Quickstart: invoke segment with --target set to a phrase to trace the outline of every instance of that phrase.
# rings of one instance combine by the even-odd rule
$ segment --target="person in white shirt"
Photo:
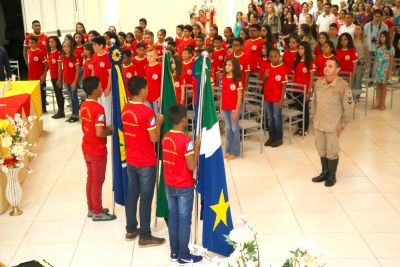
[[[299,14],[299,18],[298,25],[300,25],[304,23],[306,23],[306,16],[309,12],[309,7],[307,3],[305,1],[302,5],[302,13]]]
[[[354,25],[353,20],[353,13],[350,12],[346,14],[345,19],[345,24],[340,27],[339,30],[339,36],[343,33],[347,32],[348,33],[354,38],[355,23]]]
[[[314,10],[312,14],[313,16],[313,20],[315,21],[317,20],[319,15],[324,13],[324,9],[323,0],[317,0],[317,6]]]
[[[336,21],[336,17],[331,13],[331,9],[332,5],[329,3],[325,3],[324,5],[325,13],[319,15],[316,23],[317,27],[317,31],[320,33],[321,32],[328,32],[330,24],[335,23]]]

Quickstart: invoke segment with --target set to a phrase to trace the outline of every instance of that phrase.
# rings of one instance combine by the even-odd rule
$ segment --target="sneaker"
[[[201,262],[203,258],[202,256],[192,255],[194,254],[189,254],[188,256],[184,258],[179,258],[178,260],[178,264],[179,262],[180,266],[187,266],[192,265],[192,264]]]
[[[132,241],[139,235],[140,229],[137,229],[131,233],[126,233],[125,238],[126,241]]]
[[[283,140],[281,139],[276,139],[278,140],[274,140],[271,144],[271,147],[278,147],[282,145],[283,144]]]
[[[112,214],[108,214],[101,212],[103,213],[98,214],[93,216],[92,220],[95,221],[109,221],[114,220],[116,219],[116,215]]]
[[[171,253],[170,258],[171,262],[177,262],[178,260],[178,254],[174,253]]]
[[[142,248],[150,247],[154,246],[158,246],[163,244],[167,241],[163,238],[158,238],[151,235],[150,236],[150,237],[146,239],[139,239],[139,247]]]
[[[87,216],[87,217],[92,218],[93,216],[93,212],[89,210]],[[108,214],[109,213],[109,209],[108,208],[104,208],[102,211],[103,213]]]

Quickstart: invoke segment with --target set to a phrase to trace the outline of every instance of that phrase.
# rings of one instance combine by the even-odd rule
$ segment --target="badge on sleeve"
[[[186,147],[187,151],[190,151],[194,149],[193,143],[191,140],[190,142],[186,144]]]
[[[156,125],[156,119],[154,116],[150,121],[150,125],[151,127]]]
[[[347,90],[346,92],[347,100],[348,104],[352,104],[353,100],[353,95],[351,90]]]
[[[98,114],[98,121],[100,122],[104,122],[105,120],[105,115],[104,114],[100,114],[99,116]]]

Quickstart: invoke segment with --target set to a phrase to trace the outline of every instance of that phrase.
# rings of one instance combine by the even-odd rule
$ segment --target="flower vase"
[[[6,196],[7,201],[8,201],[12,208],[12,211],[8,214],[11,216],[18,216],[22,214],[23,212],[18,207],[21,201],[22,197],[22,190],[19,181],[18,176],[19,170],[22,168],[9,168],[6,174],[7,179]]]

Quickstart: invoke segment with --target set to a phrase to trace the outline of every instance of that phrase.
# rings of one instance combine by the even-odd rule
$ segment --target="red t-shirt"
[[[315,72],[316,71],[316,67],[314,61],[311,61],[310,68],[310,70],[307,69],[304,61],[303,60],[299,62],[294,71],[294,75],[293,82],[296,83],[301,84],[305,84],[306,86],[307,92],[309,92],[310,88],[310,76],[311,72]],[[304,88],[300,88],[298,89],[302,89]]]
[[[76,74],[76,65],[80,66],[79,65],[78,59],[75,57],[64,56],[62,57],[63,67],[63,77],[64,83],[70,84],[74,82]]]
[[[261,57],[258,64],[259,72],[259,80],[262,81],[263,81],[263,78],[268,64],[270,64],[270,62],[268,58],[266,57]]]
[[[182,92],[186,86],[186,84],[185,80],[184,75],[181,75],[179,78],[179,80],[176,80],[174,83],[176,97],[176,101],[177,103],[181,103],[182,100],[185,104],[185,97],[182,99],[181,96]]]
[[[156,48],[157,52],[157,54],[159,58],[163,56],[163,45],[158,43],[155,43],[154,47]]]
[[[38,34],[40,35],[35,35],[34,33],[30,33],[25,37],[24,46],[29,47],[29,38],[33,36],[34,36],[38,38],[38,48],[42,51],[44,55],[47,55],[47,48],[48,40],[48,36],[43,33]]]
[[[44,53],[38,47],[35,51],[29,48],[28,51],[28,80],[39,80],[42,75],[43,75],[44,71],[44,64],[47,60]]]
[[[143,103],[129,101],[124,107],[122,111],[122,120],[126,145],[126,155],[127,163],[133,166],[144,167],[152,166],[156,164],[156,156],[153,142],[151,142],[148,131],[152,130],[156,128],[156,119],[154,116],[154,111]]]
[[[246,72],[250,72],[250,69],[248,57],[244,54],[246,53],[242,53],[242,54],[238,56],[234,55],[234,57],[238,60],[241,67],[242,73],[242,82],[243,84],[245,80],[245,76]]]
[[[104,92],[107,87],[109,76],[109,72],[111,69],[111,64],[108,53],[107,52],[102,55],[98,55],[96,52],[93,56],[92,63],[93,61],[94,76],[100,77],[99,78],[101,82],[102,89]]]
[[[277,103],[281,100],[282,90],[282,85],[283,83],[287,83],[287,73],[285,65],[282,63],[274,67],[271,63],[267,67],[268,72],[269,70],[269,76],[264,86],[264,101],[269,102]]]
[[[194,146],[191,138],[187,137],[183,132],[171,130],[166,133],[162,140],[163,155],[164,177],[166,185],[177,188],[185,188],[194,187],[193,172],[188,169],[186,163],[186,157],[194,154]]]
[[[132,59],[132,63],[136,66],[137,75],[143,77],[145,77],[145,66],[148,65],[148,62],[146,57],[144,57],[141,59],[136,56]]]
[[[235,83],[233,77],[231,76],[229,77],[225,75],[222,78],[221,82],[222,88],[222,99],[221,106],[222,110],[236,110],[236,108],[238,97],[238,91],[242,91],[243,90],[243,86],[241,81],[239,81]]]
[[[212,56],[214,63],[215,68],[215,72],[218,72],[223,71],[224,64],[226,55],[226,50],[222,48],[220,50],[214,49]]]
[[[107,142],[107,138],[103,137],[98,137],[96,134],[96,127],[100,126],[106,129],[106,123],[105,112],[103,106],[96,101],[90,99],[86,99],[81,105],[80,110],[80,114],[83,134],[82,147],[83,153],[93,156],[102,157],[107,157],[107,148],[106,146]]]
[[[332,54],[328,57],[327,57],[322,54],[321,54],[316,57],[316,62],[317,76],[320,77],[324,76],[324,69],[326,61],[330,58],[336,57],[334,56],[336,55]]]
[[[162,69],[162,64],[160,63],[156,63],[156,64],[151,66],[147,65],[145,68],[145,78],[147,79],[148,85],[148,92],[147,101],[152,102],[156,101],[160,96],[161,89]]]
[[[135,56],[137,53],[137,47],[136,47],[138,43],[143,43],[143,39],[142,41],[134,40],[131,45],[131,49]]]
[[[51,51],[48,55],[48,64],[49,66],[50,76],[52,79],[56,79],[59,78],[58,68],[58,64],[61,60],[62,62],[61,55],[61,51],[57,50],[53,51]]]
[[[353,49],[336,49],[336,51],[337,55],[336,55],[340,62],[340,65],[341,71],[352,72],[353,72],[353,63],[358,61],[358,59],[357,52],[355,48],[351,48]]]
[[[205,42],[205,46],[211,46],[213,43],[213,38],[211,37],[207,37],[209,38],[206,38]]]
[[[193,49],[196,47],[196,43],[194,39],[192,38],[187,39],[183,38],[182,39],[180,42],[180,44],[178,48],[179,54],[181,56],[182,56],[182,52],[184,48],[190,45],[194,48]]]
[[[322,54],[322,51],[321,53],[318,47],[318,45],[316,45],[314,49],[314,56],[317,57],[317,56]]]
[[[245,41],[243,50],[247,57],[249,62],[249,67],[251,72],[257,72],[258,70],[257,65],[259,60],[262,56],[261,54],[262,46],[265,41],[260,36],[259,38],[253,39],[249,39]]]
[[[181,42],[183,39],[183,37],[180,38],[176,37],[175,39],[176,47],[178,48],[179,47]]]
[[[87,77],[91,77],[93,72],[93,66],[92,59],[85,58],[83,61],[83,72],[84,70],[83,74],[85,78]]]
[[[132,52],[132,48],[130,44],[124,44],[124,45],[119,48],[123,51],[126,50],[131,50]]]
[[[183,63],[182,65],[184,78],[187,85],[192,85],[193,87],[193,76],[192,71],[194,63],[194,59],[192,58],[189,63],[181,62]]]
[[[131,77],[136,76],[137,76],[137,72],[136,67],[135,65],[131,63],[131,64],[127,66],[123,65],[122,66],[123,73],[125,85],[125,89],[128,97],[131,97],[131,94],[128,89],[128,82]]]
[[[294,65],[298,52],[297,50],[293,51],[289,50],[291,49],[286,49],[283,55],[282,60],[286,67],[287,72],[288,74],[293,73],[293,69]]]
[[[83,65],[84,50],[84,46],[83,45],[80,47],[75,47],[74,52],[74,56],[78,59],[79,65],[81,68]]]

